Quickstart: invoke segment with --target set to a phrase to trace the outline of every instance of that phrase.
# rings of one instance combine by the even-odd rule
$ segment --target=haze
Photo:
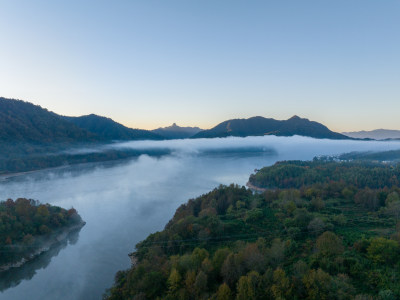
[[[397,115],[400,108],[400,41],[397,37],[400,27],[400,2],[394,0],[384,1],[360,0],[316,1],[215,1],[66,1],[2,1],[0,8],[0,95],[32,102],[64,115],[79,115],[93,113],[110,117],[130,127],[151,129],[172,124],[199,126],[209,128],[226,119],[261,115],[285,120],[295,114],[323,123],[335,131],[369,130],[379,128],[400,129]]]

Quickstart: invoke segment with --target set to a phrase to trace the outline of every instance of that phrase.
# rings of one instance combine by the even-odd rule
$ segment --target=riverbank
[[[16,262],[7,263],[7,264],[0,265],[0,272],[4,272],[12,268],[18,268],[22,266],[26,263],[34,259],[43,253],[51,249],[51,248],[67,239],[69,235],[75,232],[80,230],[87,222],[82,221],[77,224],[58,230],[52,233],[46,237],[39,237],[39,241],[35,243],[37,245],[32,246],[33,251],[26,255],[22,258]],[[16,245],[9,246],[9,250],[16,249],[27,246],[20,244]]]

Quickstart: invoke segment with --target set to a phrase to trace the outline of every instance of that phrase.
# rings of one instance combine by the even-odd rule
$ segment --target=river
[[[21,269],[2,276],[0,280],[0,299],[86,299],[101,299],[103,292],[112,285],[116,271],[129,268],[130,262],[127,254],[133,251],[136,243],[145,238],[148,234],[162,229],[174,213],[177,207],[189,199],[205,193],[221,184],[237,183],[243,186],[254,169],[273,164],[278,160],[298,159],[307,160],[319,155],[330,155],[354,151],[379,151],[400,149],[400,142],[333,141],[298,137],[280,137],[267,136],[261,137],[141,142],[130,142],[116,145],[112,147],[141,149],[156,148],[171,149],[171,155],[152,157],[145,155],[132,159],[109,163],[74,166],[51,170],[45,170],[5,179],[0,182],[0,200],[22,197],[30,198],[66,208],[74,207],[87,223],[78,234],[73,236],[66,242]]]

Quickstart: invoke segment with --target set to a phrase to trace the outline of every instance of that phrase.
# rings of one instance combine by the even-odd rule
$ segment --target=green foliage
[[[377,237],[372,239],[368,248],[367,249],[367,253],[371,260],[378,264],[393,263],[397,262],[399,258],[400,250],[399,243],[396,241],[387,239],[383,237]]]
[[[387,187],[383,185],[363,186],[369,179],[362,179],[373,170],[356,165],[344,166],[337,164],[338,170],[344,170],[344,180],[338,182],[330,180],[297,189],[292,188],[269,190],[262,194],[256,193],[235,185],[220,187],[179,207],[174,216],[163,231],[152,234],[137,245],[136,254],[139,260],[138,265],[127,271],[126,275],[116,279],[115,285],[111,290],[110,299],[128,299],[141,296],[145,299],[154,299],[156,295],[161,299],[400,299],[400,289],[397,282],[400,277],[400,226],[396,214],[389,212],[390,205],[399,201],[400,189],[396,186]],[[144,275],[152,272],[161,274],[157,290],[150,293]],[[329,162],[327,167],[320,162],[304,170],[296,168],[299,177],[309,173],[319,174],[320,170],[334,168]],[[377,169],[376,174],[386,174],[387,169]],[[361,186],[354,185],[355,177]]]

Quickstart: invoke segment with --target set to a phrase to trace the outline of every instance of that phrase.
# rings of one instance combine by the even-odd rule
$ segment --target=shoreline
[[[5,272],[13,268],[18,268],[22,266],[26,263],[35,259],[35,258],[48,251],[54,246],[59,243],[65,240],[71,233],[81,229],[87,222],[82,221],[79,223],[71,226],[60,230],[51,234],[45,238],[46,240],[42,242],[38,249],[22,258],[16,262],[9,263],[3,264],[5,265],[0,265],[0,273]],[[14,245],[17,246],[19,245]]]

